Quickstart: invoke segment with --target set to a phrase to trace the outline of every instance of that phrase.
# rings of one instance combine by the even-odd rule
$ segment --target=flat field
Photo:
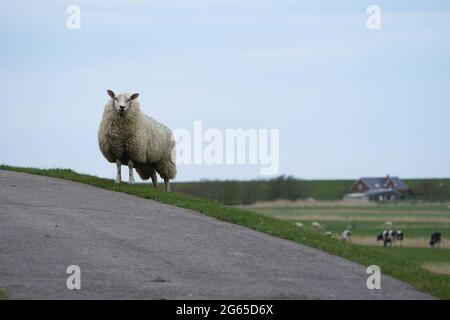
[[[446,241],[446,236],[450,235],[450,210],[447,203],[417,203],[379,204],[356,202],[332,201],[297,201],[293,202],[287,201],[267,202],[244,207],[244,208],[297,225],[302,224],[303,228],[319,233],[331,232],[336,241],[340,241],[341,234],[347,228],[351,228],[353,234],[352,239],[353,243],[365,246],[382,246],[381,242],[376,242],[376,236],[386,229],[402,230],[406,236],[402,243],[397,242],[391,247],[386,248],[400,257],[410,260],[424,268],[436,273],[450,274],[450,241]],[[443,241],[440,248],[430,248],[428,243],[432,233],[437,231],[441,232],[443,236]],[[315,228],[311,225],[314,221],[320,223],[321,228]],[[382,226],[387,222],[392,222],[392,227]]]

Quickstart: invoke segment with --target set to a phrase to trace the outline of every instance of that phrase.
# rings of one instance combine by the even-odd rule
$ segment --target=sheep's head
[[[138,98],[139,94],[137,93],[132,94],[132,95],[124,93],[117,95],[111,90],[107,90],[108,95],[110,96],[113,102],[113,106],[117,112],[121,115],[123,115],[129,110],[131,103],[131,101],[137,98]]]

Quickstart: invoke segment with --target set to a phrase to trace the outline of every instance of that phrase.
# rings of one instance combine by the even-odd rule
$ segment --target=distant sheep
[[[348,229],[347,229],[345,230],[344,230],[341,236],[341,239],[344,241],[351,242],[352,240],[352,231]]]
[[[313,228],[321,229],[320,228],[322,227],[319,222],[312,222],[312,224],[311,224]]]
[[[327,231],[326,233],[325,231],[325,236],[330,237],[334,236],[333,235],[331,231]]]
[[[304,226],[302,223],[298,222],[294,224],[296,225],[296,226],[301,228],[305,227]]]
[[[138,93],[130,94],[125,93],[117,95],[112,90],[107,90],[110,99],[105,107],[99,130],[98,137],[99,146],[102,153],[107,160],[112,163],[116,163],[117,168],[116,183],[121,183],[121,164],[127,164],[129,168],[129,184],[134,183],[133,168],[135,168],[141,178],[144,180],[151,178],[154,187],[157,187],[157,179],[156,172],[164,179],[166,190],[170,192],[170,180],[175,178],[176,174],[176,168],[174,156],[175,152],[175,143],[172,137],[172,133],[170,129],[141,112],[139,102],[136,100],[139,95]]]
[[[382,227],[385,228],[391,228],[393,225],[392,221],[386,221],[383,225]]]
[[[440,232],[435,232],[431,235],[431,239],[429,243],[430,247],[433,248],[436,244],[439,248],[442,240],[442,236]]]

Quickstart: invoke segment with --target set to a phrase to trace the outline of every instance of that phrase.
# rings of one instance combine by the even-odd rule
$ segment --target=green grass
[[[406,237],[411,238],[430,238],[430,236],[433,232],[438,231],[445,235],[450,233],[450,224],[422,223],[415,223],[404,222],[395,224],[396,228],[404,232]],[[356,236],[372,236],[374,237],[379,234],[382,230],[378,223],[372,222],[354,222],[353,234]],[[325,222],[330,231],[338,233],[338,232],[342,232],[349,223],[335,222]]]
[[[353,236],[373,237],[374,238],[383,231],[378,222],[366,221],[357,221],[353,222],[339,221],[322,221],[318,219],[316,220],[325,226],[324,229],[333,233],[338,236],[345,230],[347,226],[352,226],[352,232]],[[422,223],[408,222],[394,223],[395,229],[403,231],[408,239],[415,238],[424,238],[428,239],[433,232],[437,231],[441,232],[444,236],[450,234],[450,224]],[[300,222],[306,226],[310,225],[311,221],[293,220],[285,220],[293,223]],[[448,262],[450,262],[449,258]]]
[[[411,248],[391,247],[392,251],[397,255],[403,258],[412,260],[419,264],[430,262],[434,263],[435,262],[450,262],[450,250],[442,249],[418,248]]]
[[[309,230],[296,227],[292,222],[277,219],[254,212],[224,206],[214,201],[175,192],[171,193],[153,189],[148,185],[141,184],[129,185],[124,183],[117,185],[111,180],[80,174],[68,169],[45,169],[23,168],[0,165],[0,169],[28,173],[73,181],[115,191],[134,195],[172,205],[197,211],[220,220],[236,224],[278,237],[313,247],[358,263],[365,266],[372,265],[378,265],[384,274],[390,275],[411,284],[419,290],[426,292],[443,299],[450,299],[450,276],[431,273],[423,269],[417,264],[409,260],[397,256],[394,251],[376,247],[368,247],[344,243]]]
[[[318,231],[311,227],[312,221],[318,221],[322,226],[322,233],[326,231],[332,232],[335,238],[339,238],[343,230],[351,226],[354,239],[361,237],[373,239],[372,245],[382,245],[376,242],[376,236],[384,230],[383,221],[394,221],[392,229],[403,230],[407,241],[412,240],[417,240],[413,247],[403,246],[395,246],[388,249],[400,258],[409,260],[417,265],[422,266],[427,263],[444,263],[450,265],[450,249],[434,249],[426,248],[431,234],[437,231],[442,232],[445,242],[446,236],[450,234],[450,210],[447,205],[438,203],[404,204],[397,205],[389,204],[352,207],[339,205],[329,205],[328,207],[311,205],[298,207],[247,207],[247,209],[292,223],[301,222],[305,228],[317,233]],[[420,219],[423,221],[395,221],[396,218]],[[431,218],[444,218],[449,222],[426,221]],[[379,221],[370,221],[375,218]]]
[[[0,291],[0,300],[7,300],[8,298],[8,297],[5,291],[1,290]]]

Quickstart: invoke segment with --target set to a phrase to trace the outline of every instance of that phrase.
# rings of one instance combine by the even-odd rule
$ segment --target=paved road
[[[301,245],[213,219],[191,211],[132,196],[56,179],[0,170],[0,287],[6,290],[12,299],[258,299],[425,299],[430,297],[397,280],[387,277],[382,277],[382,290],[368,290],[366,286],[367,275],[363,267],[340,258]],[[81,269],[81,290],[68,290],[66,286],[66,267],[77,264]]]

